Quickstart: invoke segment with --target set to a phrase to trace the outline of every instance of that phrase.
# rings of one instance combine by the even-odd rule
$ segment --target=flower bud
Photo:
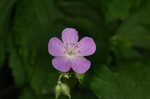
[[[56,99],[58,99],[58,98],[61,94],[62,93],[62,89],[60,84],[58,84],[57,86],[56,84],[55,91]]]
[[[69,97],[69,99],[71,99],[70,90],[69,86],[67,84],[60,82],[56,85],[55,90],[56,99],[58,99],[58,97],[62,94],[63,94]]]
[[[71,99],[70,90],[69,86],[67,84],[63,83],[61,84],[62,92],[63,94],[69,97],[69,99]]]

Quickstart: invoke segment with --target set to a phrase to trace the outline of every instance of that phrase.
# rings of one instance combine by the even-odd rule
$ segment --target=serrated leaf
[[[117,61],[121,60],[122,59],[129,59],[127,60],[132,59],[137,59],[141,58],[141,56],[139,52],[135,49],[133,47],[132,43],[126,40],[120,38],[116,36],[115,36],[113,37],[112,38],[112,42],[111,40],[112,44],[112,50],[118,60]]]
[[[19,58],[18,62],[13,64],[12,68],[14,72],[15,79],[17,79],[17,81],[23,81],[24,80],[29,82],[36,93],[37,94],[47,94],[52,92],[53,88],[56,83],[57,76],[57,74],[56,70],[52,68],[50,61],[51,57],[49,57],[47,49],[48,40],[50,35],[53,34],[50,32],[51,26],[50,28],[48,27],[52,25],[51,20],[55,17],[51,17],[49,13],[47,13],[53,9],[53,8],[54,7],[50,6],[52,1],[44,1],[44,2],[40,0],[24,0],[18,3],[16,9],[17,7],[15,18],[14,16],[15,22],[13,28],[13,32],[15,36],[12,36],[13,46],[14,50],[18,51],[18,55],[20,56],[21,60]],[[19,61],[19,64],[21,61],[22,66],[15,67]],[[23,77],[25,76],[23,75],[27,76],[28,77]],[[25,70],[25,74],[24,73],[24,69]]]
[[[15,82],[17,86],[22,86],[27,83],[29,82],[28,79],[26,68],[25,68],[23,63],[22,62],[21,58],[19,57],[18,52],[17,54],[15,50],[11,50],[11,54],[12,53],[10,57],[11,58],[10,63],[10,67],[12,70],[12,74],[14,77]]]
[[[150,28],[149,30],[150,22],[150,18],[149,20],[150,14],[150,6],[149,8],[150,3],[146,3],[148,4],[144,6],[146,7],[144,7],[135,14],[133,14],[130,18],[129,16],[128,20],[121,25],[117,32],[118,33],[117,35],[120,39],[124,39],[129,41],[132,45],[133,43],[133,46],[143,48],[150,49],[149,43],[150,41],[150,32],[149,34]]]
[[[140,8],[142,0],[122,0],[124,1],[120,0],[106,0],[108,1],[103,1],[103,2],[106,6],[105,10],[106,12],[106,21],[109,22],[117,20],[125,20],[127,18],[134,12],[138,9]]]
[[[46,94],[53,93],[54,91],[55,86],[57,85],[58,73],[52,70],[49,70],[52,68],[47,68],[47,70],[45,66],[44,68],[42,67],[35,67],[33,74],[32,73],[31,84],[32,88],[34,89],[37,94]]]
[[[110,99],[110,98],[113,99],[149,99],[150,97],[149,92],[148,94],[150,87],[150,80],[148,76],[149,74],[150,69],[149,67],[149,63],[143,63],[139,62],[135,63],[134,62],[132,63],[128,63],[118,64],[120,65],[115,68],[116,69],[114,73],[105,66],[101,67],[101,68],[98,73],[97,71],[97,76],[95,77],[91,83],[91,87],[92,89],[99,98]]]

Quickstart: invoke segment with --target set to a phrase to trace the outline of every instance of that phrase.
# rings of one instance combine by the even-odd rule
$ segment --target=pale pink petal
[[[72,28],[67,28],[63,30],[62,35],[62,39],[65,44],[67,44],[76,43],[78,40],[78,31]]]
[[[74,71],[80,74],[82,74],[88,71],[91,65],[91,62],[85,58],[83,57],[79,57],[72,59],[72,65],[71,66]]]
[[[53,56],[62,56],[63,55],[65,50],[62,42],[61,43],[61,39],[60,41],[57,37],[54,37],[50,39],[48,45],[48,50],[49,54],[51,54]]]
[[[79,53],[81,56],[88,56],[94,54],[96,50],[96,45],[93,39],[89,37],[85,37],[79,41],[78,48],[76,49]]]
[[[71,61],[70,61],[65,57],[61,56],[59,57],[55,57],[52,61],[53,67],[59,71],[62,72],[68,72],[71,68]]]

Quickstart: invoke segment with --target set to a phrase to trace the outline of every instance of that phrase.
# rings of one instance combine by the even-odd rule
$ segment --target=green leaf
[[[148,92],[150,91],[150,80],[148,76],[149,74],[150,69],[149,66],[150,65],[149,63],[137,62],[133,63],[125,62],[127,63],[122,62],[124,63],[118,65],[115,69],[115,72],[113,72],[104,65],[105,66],[101,66],[101,67],[98,71],[96,76],[95,77],[91,82],[91,88],[99,98],[110,99],[110,98],[113,99],[149,99],[150,97]]]
[[[17,0],[10,0],[12,1],[6,0],[1,0],[0,3],[0,41],[3,40],[4,40],[9,36],[5,34],[8,34],[10,27],[9,27],[11,22],[10,21],[10,16],[12,11],[12,7],[13,7],[16,1]]]
[[[0,70],[3,65],[5,56],[5,50],[3,42],[0,42],[1,47],[0,48],[0,54],[1,52],[0,59]]]
[[[50,95],[39,95],[35,94],[35,92],[30,88],[24,88],[24,89],[19,97],[19,99],[54,99],[54,97]]]
[[[142,3],[142,0],[107,0],[102,2],[104,3],[104,4],[106,8],[105,7],[106,14],[106,18],[107,22],[112,21],[119,20],[123,20],[127,19],[130,15],[138,9],[139,9]]]
[[[127,40],[122,39],[116,36],[113,36],[112,39],[111,43],[112,41],[112,50],[118,60],[116,61],[120,61],[122,59],[129,59],[127,60],[132,59],[140,59],[141,57],[140,53],[136,50],[134,49],[132,43]]]
[[[25,67],[25,65],[23,63],[23,59],[21,55],[20,54],[21,51],[18,49],[17,49],[16,45],[12,46],[14,44],[12,43],[11,42],[11,47],[9,48],[13,49],[9,52],[11,52],[10,59],[10,64],[9,62],[10,67],[12,70],[12,74],[14,77],[14,78],[16,85],[20,87],[28,83],[29,81],[27,80],[29,80],[27,72],[27,67]]]
[[[39,76],[39,81],[47,81],[50,79],[51,80],[55,78],[46,78],[46,80],[45,79],[43,76],[45,76],[45,73],[42,72],[53,68],[47,68],[52,66],[51,65],[50,62],[49,64],[50,58],[47,51],[47,45],[50,33],[49,25],[51,18],[50,16],[50,21],[49,19],[49,13],[46,13],[51,10],[51,6],[48,6],[48,4],[51,4],[51,1],[46,1],[41,3],[40,0],[21,0],[23,1],[17,3],[16,8],[16,14],[14,17],[15,22],[14,22],[12,34],[11,33],[12,39],[12,46],[13,50],[11,52],[11,59],[13,63],[11,65],[15,80],[16,80],[17,85],[21,85],[26,84],[23,82],[26,82],[31,83],[31,84],[36,91],[36,89],[38,90],[44,86],[41,85],[48,85],[46,84],[39,85],[40,82],[36,82],[36,79],[37,81]],[[50,72],[52,71],[47,71],[46,74],[46,76],[52,74],[56,74],[56,72],[54,73]],[[42,9],[40,9],[40,6],[42,6]],[[36,87],[36,88],[34,87],[35,85]],[[43,82],[46,83],[48,82]],[[40,70],[41,68],[41,72]],[[34,85],[33,83],[34,81]]]
[[[33,74],[32,73],[31,84],[32,88],[34,89],[37,94],[44,94],[44,95],[46,94],[53,93],[56,85],[57,85],[58,73],[54,72],[56,71],[50,70],[50,68],[46,68],[46,66],[44,67],[35,67]]]
[[[120,27],[117,32],[118,33],[117,36],[121,39],[123,39],[129,41],[133,46],[143,48],[150,49],[149,43],[150,41],[150,32],[149,34],[150,28],[149,30],[150,24],[150,12],[149,14],[150,10],[150,3],[146,3],[148,4],[146,5],[140,10],[136,13],[132,15],[132,16],[128,18],[126,22],[123,23]]]
[[[8,0],[0,0],[0,69],[3,65],[5,56],[8,49],[7,50],[7,46],[6,43],[7,45],[7,40],[9,36],[10,25],[11,21],[10,23],[10,17],[12,10],[11,8],[13,7],[16,0],[10,0],[12,1]]]

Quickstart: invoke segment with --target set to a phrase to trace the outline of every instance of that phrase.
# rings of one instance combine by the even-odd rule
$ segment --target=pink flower
[[[50,55],[55,56],[53,60],[52,59],[52,63],[54,67],[54,68],[61,72],[67,72],[71,69],[76,72],[82,74],[89,70],[90,66],[91,66],[91,62],[83,56],[88,56],[94,54],[96,50],[96,45],[93,39],[89,37],[85,37],[83,38],[78,42],[79,37],[78,36],[78,31],[72,28],[67,28],[63,30],[62,35],[62,41],[56,37],[52,37],[49,41],[48,46],[48,51]]]

